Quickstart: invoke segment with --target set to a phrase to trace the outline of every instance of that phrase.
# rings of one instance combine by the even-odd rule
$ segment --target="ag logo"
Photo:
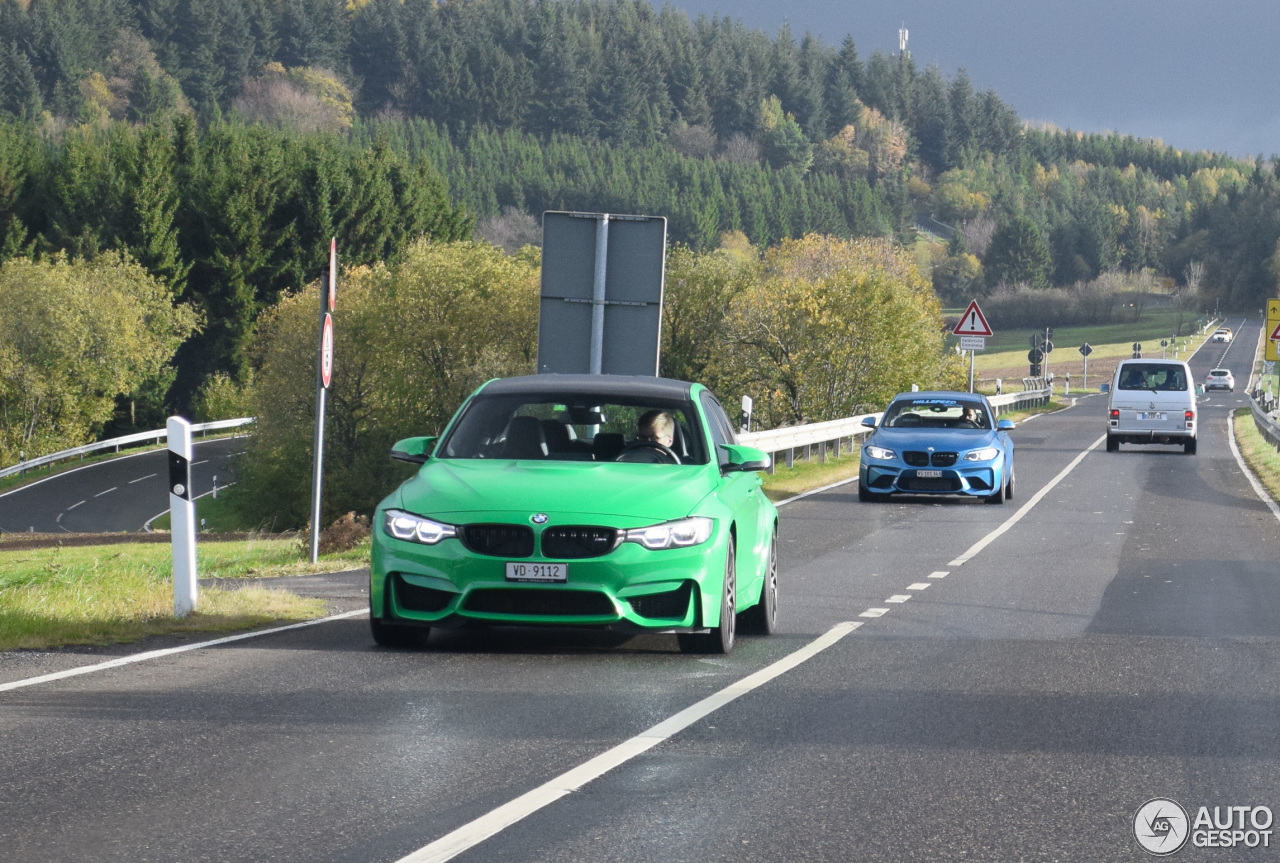
[[[1180,805],[1171,800],[1163,798],[1155,798],[1144,804],[1135,815],[1133,827],[1135,837],[1144,850],[1154,855],[1161,856],[1171,855],[1183,847],[1189,837],[1189,821],[1185,811]]]

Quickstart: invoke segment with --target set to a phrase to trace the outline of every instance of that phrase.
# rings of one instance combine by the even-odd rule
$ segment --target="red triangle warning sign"
[[[1275,341],[1280,340],[1280,321],[1278,321],[1276,327],[1272,331],[1269,337],[1270,340]]]
[[[953,330],[953,334],[959,336],[965,335],[972,336],[992,336],[993,333],[975,299],[968,306]]]

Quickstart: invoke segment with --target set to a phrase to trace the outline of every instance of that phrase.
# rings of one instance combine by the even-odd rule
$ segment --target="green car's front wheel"
[[[677,633],[677,641],[682,652],[728,654],[734,646],[736,627],[736,596],[735,549],[731,542],[726,553],[726,564],[721,593],[721,605],[719,625],[712,628],[708,633]]]
[[[775,632],[777,619],[778,580],[777,538],[776,531],[770,541],[769,556],[764,581],[758,603],[742,613],[742,632],[751,634],[769,635]]]

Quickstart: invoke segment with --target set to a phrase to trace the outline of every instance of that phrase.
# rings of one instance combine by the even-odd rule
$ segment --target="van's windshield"
[[[1118,390],[1188,391],[1188,380],[1184,368],[1180,365],[1164,363],[1131,363],[1124,366],[1119,377]]]

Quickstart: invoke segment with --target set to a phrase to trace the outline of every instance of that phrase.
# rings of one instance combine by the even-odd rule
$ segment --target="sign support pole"
[[[590,357],[590,374],[597,375],[602,374],[603,362],[604,321],[606,298],[607,253],[609,226],[609,214],[602,214],[597,217],[592,310]]]
[[[317,361],[316,422],[314,436],[314,456],[311,509],[311,525],[309,549],[309,561],[316,564],[318,558],[320,529],[325,417],[328,387],[330,383],[333,358],[333,328],[331,314],[335,306],[336,278],[336,239],[332,239],[327,277],[322,280],[320,326],[321,335]]]
[[[196,609],[198,597],[194,500],[191,491],[190,468],[192,457],[192,439],[190,423],[181,417],[169,417],[166,426],[168,438],[170,506],[174,588],[174,612],[176,617],[184,617]]]

